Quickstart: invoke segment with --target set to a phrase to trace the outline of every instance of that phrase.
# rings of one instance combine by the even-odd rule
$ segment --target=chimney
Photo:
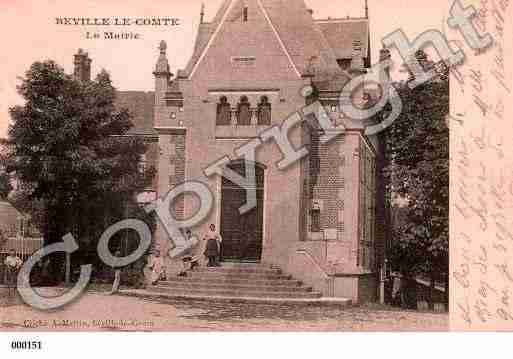
[[[382,62],[386,61],[391,59],[391,55],[390,50],[386,48],[383,48],[380,50],[380,54],[379,61]],[[383,69],[387,77],[386,81],[390,79],[390,67],[387,67]]]
[[[432,68],[433,64],[428,58],[426,54],[423,50],[418,50],[414,53],[409,55],[406,62],[407,71],[409,75],[407,82],[410,82],[418,80],[422,81],[425,77],[427,72]]]
[[[203,24],[204,22],[205,9],[205,5],[203,2],[201,6],[200,19],[200,24]]]
[[[87,52],[85,52],[81,48],[74,56],[74,73],[73,73],[75,80],[82,81],[91,81],[91,65],[92,61],[89,57]]]
[[[351,61],[350,72],[363,73],[365,72],[364,67],[362,48],[362,44],[360,40],[355,39],[352,43],[352,57]]]

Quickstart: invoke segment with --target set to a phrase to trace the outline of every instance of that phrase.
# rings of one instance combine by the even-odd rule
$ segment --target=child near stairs
[[[198,256],[195,256],[196,248],[199,242],[196,236],[192,234],[191,230],[187,228],[185,236],[185,240],[188,247],[182,252],[181,259],[183,266],[183,270],[177,276],[183,277],[187,276],[187,271],[192,270],[199,265],[199,260]]]
[[[219,259],[220,253],[220,248],[222,241],[221,236],[217,233],[215,225],[211,224],[209,230],[204,239],[207,241],[205,250],[204,255],[208,258],[208,262],[207,267],[220,267]]]

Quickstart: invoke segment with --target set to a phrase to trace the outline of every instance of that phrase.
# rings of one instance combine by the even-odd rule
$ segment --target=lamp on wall
[[[174,120],[175,118],[176,120],[176,113],[175,112],[171,112],[170,117],[170,118]]]

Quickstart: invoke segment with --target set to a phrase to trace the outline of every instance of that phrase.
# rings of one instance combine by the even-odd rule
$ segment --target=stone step
[[[233,266],[224,266],[220,267],[195,267],[194,272],[198,273],[202,273],[206,272],[211,273],[211,272],[218,273],[241,274],[265,274],[263,275],[271,274],[269,275],[278,274],[282,274],[282,270],[275,268],[276,269],[261,267],[255,267]]]
[[[316,306],[320,308],[328,307],[345,308],[350,307],[352,303],[351,299],[345,298],[326,298],[322,297],[316,298],[292,298],[258,297],[226,296],[213,296],[182,294],[175,294],[171,292],[165,292],[151,291],[143,289],[132,289],[128,290],[122,290],[118,293],[121,295],[159,301],[162,303],[168,303],[174,300],[188,300],[220,303],[224,302],[229,304],[232,303],[241,303],[273,305],[291,305],[300,307],[305,306],[309,307]]]
[[[220,277],[218,278],[205,278],[197,277],[195,278],[189,275],[186,277],[175,277],[169,278],[165,281],[160,283],[190,283],[191,285],[195,285],[210,284],[215,283],[217,284],[230,283],[234,285],[246,285],[249,283],[256,285],[270,286],[272,285],[292,287],[298,287],[302,285],[302,282],[298,280],[288,279],[257,279],[250,282],[246,279],[237,279]]]
[[[305,286],[291,286],[269,285],[256,285],[252,283],[240,284],[233,284],[232,282],[216,283],[204,283],[200,284],[192,282],[187,282],[159,282],[158,286],[169,288],[169,290],[212,290],[235,291],[240,292],[244,291],[267,292],[312,292],[312,288]]]
[[[224,263],[219,267],[198,267],[188,272],[186,277],[172,277],[165,281],[160,282],[155,286],[147,287],[146,292],[168,297],[199,298],[243,298],[285,300],[317,300],[322,297],[321,293],[313,291],[311,287],[305,286],[299,281],[294,279],[289,275],[284,274],[279,268],[268,265],[264,265],[256,263]]]
[[[210,296],[243,297],[250,297],[255,298],[259,297],[268,298],[318,298],[322,297],[322,294],[317,292],[291,292],[289,291],[285,292],[281,291],[271,292],[264,292],[252,290],[243,290],[239,291],[235,290],[207,289],[178,289],[172,290],[168,287],[159,285],[148,287],[147,290],[151,292],[164,293],[176,296]]]
[[[273,266],[268,264],[256,263],[248,262],[250,263],[240,262],[221,262],[222,267],[225,268],[265,268],[269,269],[273,268]]]
[[[287,280],[292,279],[292,276],[283,274],[275,273],[253,273],[226,271],[218,271],[214,270],[206,271],[198,271],[194,270],[188,272],[188,276],[192,278],[213,279],[222,279],[245,280]]]

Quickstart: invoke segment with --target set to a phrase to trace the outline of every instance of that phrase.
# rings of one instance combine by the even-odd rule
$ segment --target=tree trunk
[[[428,299],[428,304],[429,310],[434,311],[435,307],[435,301],[436,281],[436,275],[434,270],[432,270],[430,274],[430,287]]]
[[[401,307],[405,309],[409,309],[416,310],[417,308],[417,283],[414,275],[408,272],[402,274],[401,281]]]
[[[71,255],[70,253],[66,253],[65,256],[66,263],[65,268],[65,284],[67,287],[71,285]]]
[[[449,300],[450,302],[449,295],[449,277],[447,277],[446,281],[445,279],[445,284],[444,286],[445,290],[444,297],[446,306],[445,310],[448,311],[449,311]]]

